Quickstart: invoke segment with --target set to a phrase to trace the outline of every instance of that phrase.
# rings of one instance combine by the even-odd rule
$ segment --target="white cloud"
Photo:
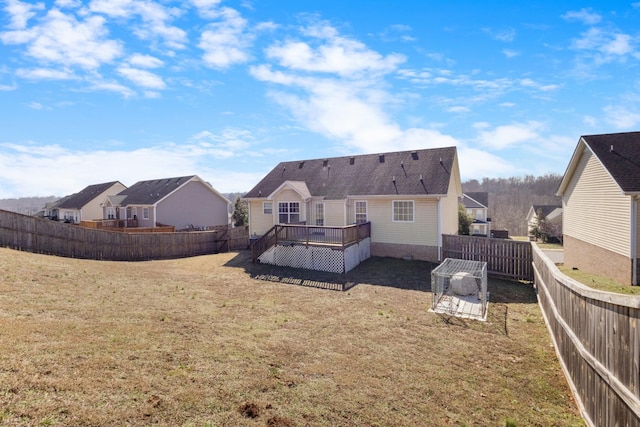
[[[144,68],[156,68],[160,67],[165,64],[163,61],[157,58],[150,55],[135,54],[129,57],[128,61],[131,65]]]
[[[636,127],[640,124],[640,113],[621,106],[613,106],[609,105],[603,109],[605,116],[604,118],[607,123],[619,129],[632,129]]]
[[[80,0],[55,0],[55,5],[60,8],[75,8],[80,7],[82,3],[81,2]]]
[[[155,74],[145,70],[142,70],[126,66],[118,67],[117,72],[137,85],[145,88],[156,89],[164,89],[166,86],[164,82],[161,77]]]
[[[18,88],[17,84],[14,83],[10,85],[0,84],[0,91],[12,91],[17,89]]]
[[[520,55],[520,52],[510,49],[503,49],[502,52],[507,58],[512,58],[516,57]]]
[[[560,85],[550,84],[545,85],[528,78],[519,80],[520,85],[524,87],[532,88],[542,92],[547,92],[554,91],[560,88]]]
[[[485,32],[495,39],[504,42],[511,42],[515,39],[517,34],[515,30],[511,28],[503,30],[495,31],[491,29],[484,29]]]
[[[204,18],[216,18],[218,15],[218,6],[222,0],[191,0],[191,2],[197,9],[200,16]]]
[[[34,69],[20,69],[16,70],[16,75],[22,78],[32,80],[66,80],[75,79],[76,77],[73,73],[68,70],[59,70],[43,68],[36,68]]]
[[[516,123],[508,125],[498,126],[493,129],[488,130],[480,129],[480,125],[475,128],[479,130],[477,139],[483,146],[491,149],[502,150],[513,146],[538,140],[539,136],[539,132],[543,127],[541,123],[534,121],[530,121],[525,123]],[[482,124],[482,128],[486,128],[486,124]]]
[[[229,8],[222,8],[217,15],[223,20],[208,25],[206,30],[201,34],[201,38],[198,47],[204,51],[203,58],[204,62],[209,66],[216,69],[225,69],[235,64],[242,63],[248,61],[249,55],[247,50],[250,44],[251,38],[245,31],[247,23],[236,10]]]
[[[470,112],[470,109],[468,107],[462,106],[454,106],[447,108],[448,113],[449,112],[456,113],[465,113]]]
[[[120,42],[106,39],[108,32],[105,26],[104,18],[96,16],[89,17],[83,21],[78,21],[74,16],[65,14],[57,9],[51,9],[39,25],[34,26],[27,30],[17,31],[11,31],[0,33],[0,40],[6,44],[27,44],[26,54],[39,61],[70,67],[76,66],[92,70],[97,68],[106,63],[110,62],[121,54],[122,48]]]
[[[11,21],[8,27],[16,30],[25,29],[29,20],[37,14],[37,11],[44,10],[44,3],[27,3],[16,0],[7,0],[5,8],[4,8],[10,17]]]
[[[242,129],[226,128],[219,134],[215,134],[209,131],[203,131],[191,137],[191,140],[203,144],[208,144],[209,146],[221,149],[228,150],[226,157],[230,157],[237,154],[241,150],[246,150],[254,143],[254,137],[250,132]]]
[[[210,148],[196,144],[167,144],[126,151],[85,150],[81,151],[68,149],[58,145],[16,144],[0,144],[0,180],[4,183],[0,190],[0,198],[56,195],[61,196],[77,192],[88,185],[117,179],[127,185],[131,185],[140,180],[196,174],[213,185],[218,191],[225,192],[246,191],[262,178],[266,171],[257,171],[249,173],[241,173],[225,169],[224,164],[217,160],[226,158],[228,151]],[[44,175],[56,179],[41,179]],[[141,169],[140,164],[146,165]]]
[[[486,151],[470,147],[470,146],[463,145],[458,147],[458,156],[461,175],[461,180],[474,179],[482,177],[512,176],[518,172],[513,163]]]
[[[624,60],[626,56],[634,53],[633,38],[626,34],[607,32],[597,28],[591,28],[586,32],[581,34],[581,38],[574,39],[572,43],[572,48],[590,55],[594,62],[597,64],[607,63],[616,60]]]
[[[187,42],[187,33],[183,30],[175,26],[169,24],[175,17],[181,13],[178,9],[165,7],[155,2],[149,1],[123,0],[92,0],[89,6],[89,10],[94,13],[100,13],[111,17],[130,20],[139,17],[142,21],[142,25],[133,25],[133,31],[138,37],[144,40],[150,40],[161,39],[168,48],[175,49],[184,49]]]
[[[383,56],[376,52],[367,48],[364,44],[358,41],[339,36],[333,28],[325,24],[308,27],[304,33],[315,37],[321,44],[315,48],[305,41],[290,41],[269,47],[266,51],[268,57],[277,61],[280,66],[293,70],[309,72],[335,73],[343,77],[347,77],[363,73],[386,74],[396,69],[399,64],[405,61],[405,56],[397,54],[391,54]]]
[[[594,117],[589,115],[585,115],[583,118],[583,122],[588,126],[590,127],[594,127],[597,126],[598,122],[598,119]]]
[[[110,81],[98,80],[90,82],[88,90],[93,91],[103,91],[119,93],[126,98],[132,97],[136,93],[129,88],[119,83]]]
[[[570,11],[561,16],[562,18],[568,21],[578,21],[584,24],[589,25],[593,25],[599,23],[601,20],[601,16],[598,14],[591,11],[591,9],[586,9],[584,8],[578,11]]]

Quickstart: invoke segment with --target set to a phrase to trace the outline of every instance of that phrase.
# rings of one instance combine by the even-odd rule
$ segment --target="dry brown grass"
[[[445,425],[504,426],[507,421],[516,426],[563,426],[582,425],[557,360],[530,285],[491,280],[488,322],[478,322],[449,318],[430,313],[429,263],[373,258],[345,276],[274,268],[250,263],[245,252],[214,255],[176,260],[133,263],[103,262],[50,257],[0,248],[0,425],[40,426],[47,425],[117,426],[126,425],[199,426],[440,426]],[[350,286],[344,293],[311,286]]]

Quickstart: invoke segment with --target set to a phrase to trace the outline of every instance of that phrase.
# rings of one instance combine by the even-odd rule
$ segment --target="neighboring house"
[[[462,193],[456,147],[409,151],[283,162],[279,164],[243,197],[249,204],[249,230],[253,240],[269,231],[277,224],[293,224],[303,222],[308,226],[340,227],[370,221],[370,254],[375,256],[408,257],[436,262],[441,258],[442,234],[458,234],[458,200]]]
[[[156,227],[160,225],[168,225],[173,226],[177,229],[204,229],[208,227],[223,225],[228,225],[228,209],[230,201],[197,175],[141,181],[118,193],[114,193],[103,199],[103,206],[102,219],[118,219],[128,226],[147,227]]]
[[[119,180],[106,183],[91,185],[79,192],[65,197],[57,201],[45,206],[45,215],[52,219],[77,224],[84,220],[93,220],[102,218],[102,208],[101,204],[107,195],[115,194],[127,188]]]
[[[640,229],[638,220],[640,187],[640,132],[581,136],[557,192],[562,198],[563,213],[564,265],[607,277],[625,284],[638,284],[638,257],[640,238]]]
[[[538,223],[538,214],[541,213],[546,218],[546,222],[551,232],[549,237],[559,237],[562,233],[562,205],[532,205],[527,215],[527,226],[528,234],[532,236],[532,230]]]
[[[488,192],[469,192],[463,194],[462,203],[468,216],[474,218],[469,231],[471,235],[489,236],[491,228],[491,219],[488,215]]]

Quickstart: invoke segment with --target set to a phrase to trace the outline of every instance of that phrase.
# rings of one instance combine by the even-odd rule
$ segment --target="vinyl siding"
[[[107,190],[103,192],[97,196],[91,201],[81,209],[81,220],[94,220],[103,218],[103,208],[101,204],[103,203],[107,196],[113,195],[117,194],[122,191],[127,187],[120,183],[116,183]]]
[[[440,202],[441,204],[442,226],[441,234],[458,234],[458,209],[459,197],[463,194],[458,194],[458,185],[456,185],[456,178],[460,175],[456,172],[451,174],[451,178],[450,180],[448,194],[446,198],[442,198]]]
[[[178,229],[183,229],[192,225],[196,227],[204,227],[226,225],[229,223],[227,202],[209,189],[201,182],[192,180],[157,204],[157,222],[164,224],[173,225]],[[142,217],[142,212],[140,209],[138,213],[138,218]]]
[[[275,195],[273,200],[274,218],[275,223],[278,223],[278,203],[283,202],[300,202],[300,221],[305,221],[308,219],[307,212],[307,204],[303,201],[301,197],[296,191],[289,189],[283,189]]]
[[[636,231],[636,258],[640,260],[640,198],[635,201],[636,205],[636,225],[635,223]],[[640,271],[638,271],[638,275],[640,275]]]
[[[438,246],[437,199],[414,199],[408,196],[400,197],[373,199],[368,199],[368,209],[369,219],[372,224],[372,242],[389,243],[395,243]],[[393,222],[393,200],[414,200],[414,222]]]
[[[563,197],[563,230],[564,234],[585,242],[625,256],[630,256],[630,197],[624,195],[595,156],[589,150],[585,149],[571,178]]]
[[[324,201],[325,209],[325,226],[343,226],[349,224],[354,221],[345,223],[345,209],[346,209],[344,200],[330,200],[328,201]]]
[[[263,214],[263,200],[257,201],[249,201],[250,220],[249,221],[249,231],[251,236],[256,235],[260,236],[267,232],[274,224],[274,218],[273,214]]]

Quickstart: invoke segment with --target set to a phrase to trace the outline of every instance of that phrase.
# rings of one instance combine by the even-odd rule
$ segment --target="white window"
[[[355,201],[355,221],[356,223],[360,223],[367,222],[368,218],[367,217],[367,202],[365,201]]]
[[[142,209],[143,219],[148,220],[149,218],[149,208],[147,207],[143,207]]]
[[[114,219],[115,217],[115,208],[112,206],[110,206],[106,208],[106,213],[107,219]]]
[[[263,202],[263,214],[267,214],[271,215],[273,212],[272,202]]]
[[[414,202],[410,200],[408,201],[393,201],[393,222],[414,222]]]
[[[324,226],[324,204],[322,203],[317,203],[315,206],[316,225],[320,226]]]
[[[279,223],[282,224],[292,223],[296,223],[300,222],[300,206],[299,202],[279,202],[278,206],[279,210]]]

